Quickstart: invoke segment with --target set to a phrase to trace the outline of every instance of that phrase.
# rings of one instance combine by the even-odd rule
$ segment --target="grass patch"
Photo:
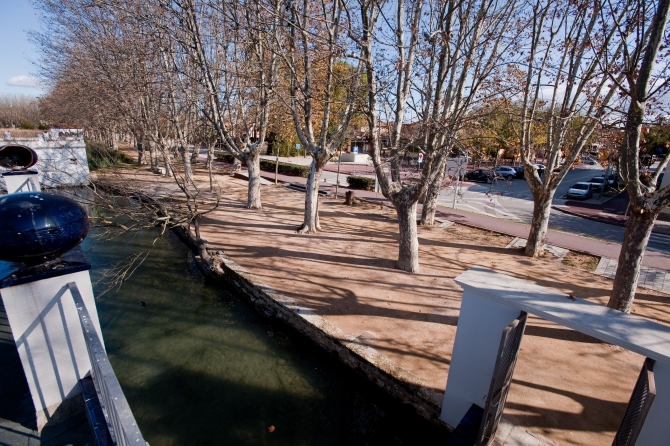
[[[585,270],[592,272],[596,269],[599,263],[600,259],[599,257],[581,253],[570,251],[564,258],[562,262],[566,265],[577,268]]]

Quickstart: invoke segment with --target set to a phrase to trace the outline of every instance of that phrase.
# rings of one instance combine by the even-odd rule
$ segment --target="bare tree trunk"
[[[181,161],[184,168],[184,182],[189,183],[193,181],[193,170],[191,167],[191,155],[189,152],[188,147],[184,145],[179,145],[179,153],[181,156]]]
[[[438,172],[434,180],[429,185],[426,191],[422,211],[420,225],[434,225],[437,206],[437,200],[445,173],[446,157],[440,156],[438,163]]]
[[[210,192],[214,191],[213,190],[213,176],[212,171],[214,158],[214,154],[215,144],[210,144],[207,148],[207,167],[209,178],[210,188]]]
[[[191,157],[188,148],[184,145],[179,145],[179,152],[182,158],[182,162],[184,171],[184,179],[185,183],[189,183],[193,181],[193,176],[191,164]]]
[[[415,200],[410,203],[395,203],[395,208],[397,213],[399,225],[399,251],[397,267],[402,270],[413,273],[418,272],[419,268],[418,244],[416,209],[417,204]]]
[[[244,159],[248,170],[248,200],[246,208],[251,209],[262,209],[260,188],[261,184],[260,171],[260,151],[257,150],[252,152]]]
[[[138,160],[138,165],[147,164],[145,157],[145,150],[142,141],[138,141],[137,144]]]
[[[233,175],[241,169],[241,162],[238,158],[234,158],[233,163],[231,170],[231,175]]]
[[[158,154],[156,149],[155,144],[151,143],[152,142],[147,142],[149,149],[150,164],[150,168],[152,172],[157,172],[158,168]]]
[[[175,175],[174,174],[174,167],[171,162],[170,157],[167,150],[163,150],[162,152],[163,156],[163,160],[165,165],[166,172],[166,176],[170,177]]]
[[[323,165],[313,158],[306,184],[305,205],[304,220],[302,225],[297,232],[302,233],[311,233],[316,232],[321,229],[319,222],[318,211],[318,201],[319,183],[323,169]]]
[[[553,198],[553,191],[543,192],[534,197],[534,207],[530,230],[524,253],[528,256],[536,257],[542,254],[546,240],[552,200]]]
[[[191,158],[190,160],[191,164],[197,164],[201,146],[199,145],[194,145],[193,150],[191,154]]]
[[[642,259],[648,243],[649,238],[655,222],[657,214],[649,212],[642,213],[638,210],[632,212],[628,221],[619,258],[612,291],[607,306],[623,312],[629,313],[631,309],[636,289],[640,272]]]

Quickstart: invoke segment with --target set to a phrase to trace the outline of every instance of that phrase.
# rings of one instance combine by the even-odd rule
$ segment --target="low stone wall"
[[[410,372],[396,365],[375,349],[364,345],[353,336],[345,336],[344,332],[320,316],[299,306],[295,301],[259,281],[249,272],[220,251],[213,253],[206,251],[206,242],[195,238],[193,234],[184,227],[176,227],[175,232],[196,254],[196,262],[203,273],[209,278],[222,279],[232,285],[252,303],[261,314],[280,319],[338,358],[342,362],[362,374],[379,387],[402,402],[413,406],[421,416],[439,425],[446,425],[439,417],[443,394],[426,387],[423,382]]]

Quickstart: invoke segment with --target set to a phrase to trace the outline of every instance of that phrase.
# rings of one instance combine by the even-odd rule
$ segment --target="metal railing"
[[[85,305],[82,297],[75,283],[71,282],[67,284],[77,308],[91,364],[91,374],[107,425],[114,445],[124,446],[129,445],[148,445],[143,438],[136,421],[125,397],[108,358],[100,338]]]

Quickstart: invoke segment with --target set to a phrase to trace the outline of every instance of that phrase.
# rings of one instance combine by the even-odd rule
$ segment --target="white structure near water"
[[[83,136],[59,136],[46,133],[34,138],[14,138],[5,134],[4,138],[0,138],[0,147],[9,144],[15,144],[24,145],[33,149],[38,154],[38,162],[32,169],[37,170],[39,182],[43,187],[49,188],[67,186],[87,186],[90,182],[90,173],[86,155],[86,149]],[[8,186],[4,179],[0,179],[0,188],[8,191]]]
[[[501,414],[506,395],[489,407],[490,391],[502,388],[494,385],[496,376],[501,376],[497,364],[511,364],[506,381],[511,382],[517,353],[512,349],[503,350],[503,330],[513,329],[515,322],[531,314],[591,336],[605,342],[619,346],[648,358],[638,380],[615,444],[658,446],[670,444],[670,424],[667,419],[670,412],[670,328],[641,317],[621,312],[480,267],[474,267],[454,279],[464,290],[446,389],[443,402],[441,419],[451,426],[457,426],[473,405]],[[520,344],[523,333],[521,328],[516,347]]]

